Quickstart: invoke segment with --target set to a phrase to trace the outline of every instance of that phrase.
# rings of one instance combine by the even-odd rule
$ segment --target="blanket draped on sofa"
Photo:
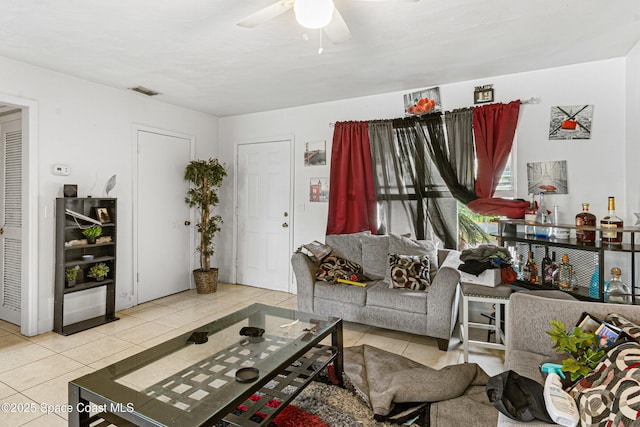
[[[360,395],[371,407],[376,416],[387,416],[393,408],[394,403],[423,402],[431,402],[431,425],[440,427],[447,426],[481,426],[496,425],[498,413],[490,403],[485,393],[485,385],[489,377],[477,364],[469,363],[448,366],[438,370],[426,366],[399,355],[366,345],[344,348],[344,365],[345,373]]]

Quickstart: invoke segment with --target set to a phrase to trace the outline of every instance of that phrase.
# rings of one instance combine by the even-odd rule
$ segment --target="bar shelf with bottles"
[[[640,251],[640,244],[636,243],[636,233],[640,233],[640,228],[636,227],[617,228],[615,231],[629,238],[623,238],[623,243],[614,244],[602,242],[602,233],[609,230],[598,227],[577,226],[572,224],[545,224],[517,219],[496,219],[498,230],[496,237],[500,246],[515,246],[516,255],[524,255],[525,262],[529,251],[533,252],[534,258],[538,263],[544,256],[546,246],[552,251],[556,249],[558,263],[564,253],[568,253],[570,261],[577,275],[576,289],[566,291],[581,300],[604,302],[604,296],[605,276],[608,277],[608,271],[605,267],[605,252],[612,251],[630,253],[631,259],[630,281],[631,300],[633,304],[640,304],[640,295],[637,295],[635,280],[636,275],[635,264],[635,254]],[[595,242],[585,243],[578,241],[572,234],[570,238],[540,237],[524,233],[524,226],[532,226],[573,230],[578,229],[597,232]],[[557,287],[520,280],[513,282],[513,286],[533,290],[558,289]],[[597,298],[590,296],[589,287],[591,276],[597,264],[599,271],[599,290]]]

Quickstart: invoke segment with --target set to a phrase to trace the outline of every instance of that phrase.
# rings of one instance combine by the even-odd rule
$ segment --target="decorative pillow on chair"
[[[334,255],[328,255],[320,265],[316,275],[316,279],[321,281],[334,282],[339,278],[353,274],[360,275],[362,274],[362,266],[356,263]]]
[[[391,275],[391,288],[405,288],[415,290],[426,290],[430,283],[430,263],[429,256],[425,255],[406,255],[390,254],[389,259]]]

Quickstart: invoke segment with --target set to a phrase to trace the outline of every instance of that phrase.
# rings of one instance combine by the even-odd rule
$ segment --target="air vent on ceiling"
[[[130,90],[149,96],[155,96],[159,94],[160,93],[142,86],[138,86],[136,87],[130,88]]]

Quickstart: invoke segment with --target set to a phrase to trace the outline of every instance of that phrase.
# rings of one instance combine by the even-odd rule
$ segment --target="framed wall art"
[[[594,105],[575,105],[573,106],[552,106],[551,110],[549,132],[549,140],[556,140],[590,139],[592,125]]]
[[[430,113],[437,112],[442,110],[439,86],[426,89],[420,91],[407,94],[404,95],[404,104],[405,116],[417,116]]]
[[[310,202],[328,202],[329,192],[329,178],[325,177],[316,177],[310,179],[310,185],[309,190],[310,194],[309,199]]]
[[[546,194],[568,194],[568,186],[567,161],[551,161],[547,162],[527,163],[528,194],[537,194],[542,191]]]
[[[326,165],[326,141],[315,141],[311,142],[305,142],[304,165],[307,166]]]
[[[474,104],[477,104],[494,102],[494,92],[493,85],[486,85],[482,86],[474,87]]]

